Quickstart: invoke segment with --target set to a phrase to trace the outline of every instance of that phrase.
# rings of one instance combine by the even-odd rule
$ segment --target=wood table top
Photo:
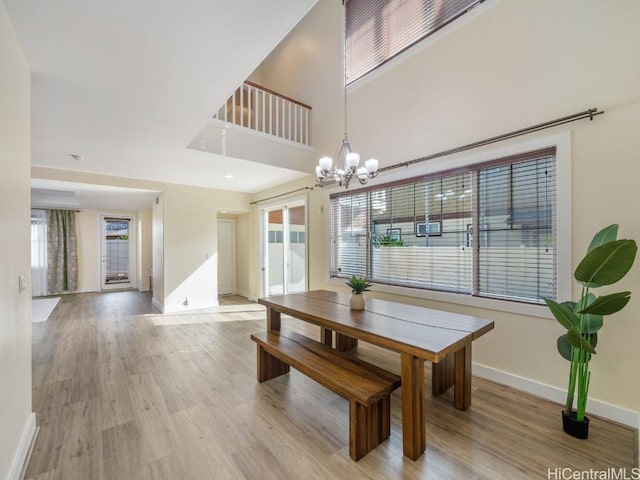
[[[259,299],[259,303],[280,312],[397,352],[410,354],[437,363],[449,354],[459,349],[493,328],[494,324],[489,320],[427,308],[368,298],[365,310],[361,311],[351,310],[349,306],[349,295],[323,290],[268,297]]]

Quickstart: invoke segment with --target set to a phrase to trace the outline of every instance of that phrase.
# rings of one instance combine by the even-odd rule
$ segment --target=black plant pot
[[[589,418],[585,416],[583,421],[578,421],[576,418],[576,412],[573,411],[568,415],[565,414],[564,409],[562,412],[562,417],[563,431],[568,434],[576,438],[581,439],[588,439],[589,422]]]

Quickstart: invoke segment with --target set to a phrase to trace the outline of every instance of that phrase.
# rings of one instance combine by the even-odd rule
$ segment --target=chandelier
[[[335,166],[332,158],[327,156],[320,158],[315,170],[316,176],[319,186],[323,186],[329,183],[334,182],[347,189],[352,179],[356,177],[361,185],[366,184],[370,178],[376,177],[378,173],[378,160],[374,159],[369,159],[364,162],[364,166],[358,166],[360,162],[360,155],[352,151],[350,142],[347,133],[347,80],[346,57],[346,2],[343,2],[343,71],[344,101],[344,135],[340,149],[338,153]],[[339,161],[343,166],[338,166]]]

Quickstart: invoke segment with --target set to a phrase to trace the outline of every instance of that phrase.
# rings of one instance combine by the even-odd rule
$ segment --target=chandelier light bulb
[[[346,155],[345,162],[347,167],[355,169],[357,166],[360,160],[360,155],[354,152],[351,152]]]
[[[326,172],[330,171],[333,163],[333,160],[329,157],[322,157],[319,161],[319,165],[322,171]]]
[[[368,173],[373,173],[377,172],[378,168],[378,160],[376,159],[370,159],[365,162],[365,167]]]

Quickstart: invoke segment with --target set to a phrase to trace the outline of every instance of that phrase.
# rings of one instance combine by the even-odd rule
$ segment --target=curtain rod
[[[44,207],[33,207],[32,205],[31,209],[34,210],[45,210],[43,211],[50,210],[59,210],[70,211],[78,213],[82,211],[80,210],[69,208],[64,208]]]
[[[600,111],[595,107],[584,111],[538,124],[496,136],[429,155],[408,161],[380,168],[379,172],[386,171],[402,167],[407,167],[414,164],[457,153],[484,146],[553,127],[572,122],[588,118],[592,121],[595,115],[599,115],[604,113],[604,111]]]
[[[594,116],[606,113],[602,110],[599,111],[597,107],[594,107],[581,112],[570,115],[517,130],[468,144],[446,150],[408,161],[380,168],[377,172],[382,172],[412,165],[418,163],[484,146],[513,138],[546,129],[572,122],[588,118],[592,121]],[[336,182],[328,182],[326,185]],[[316,186],[323,187],[317,183]]]
[[[306,186],[306,187],[299,188],[291,191],[276,195],[262,199],[250,202],[251,205],[255,205],[259,203],[284,196],[300,191],[305,190],[313,190],[313,187]]]

